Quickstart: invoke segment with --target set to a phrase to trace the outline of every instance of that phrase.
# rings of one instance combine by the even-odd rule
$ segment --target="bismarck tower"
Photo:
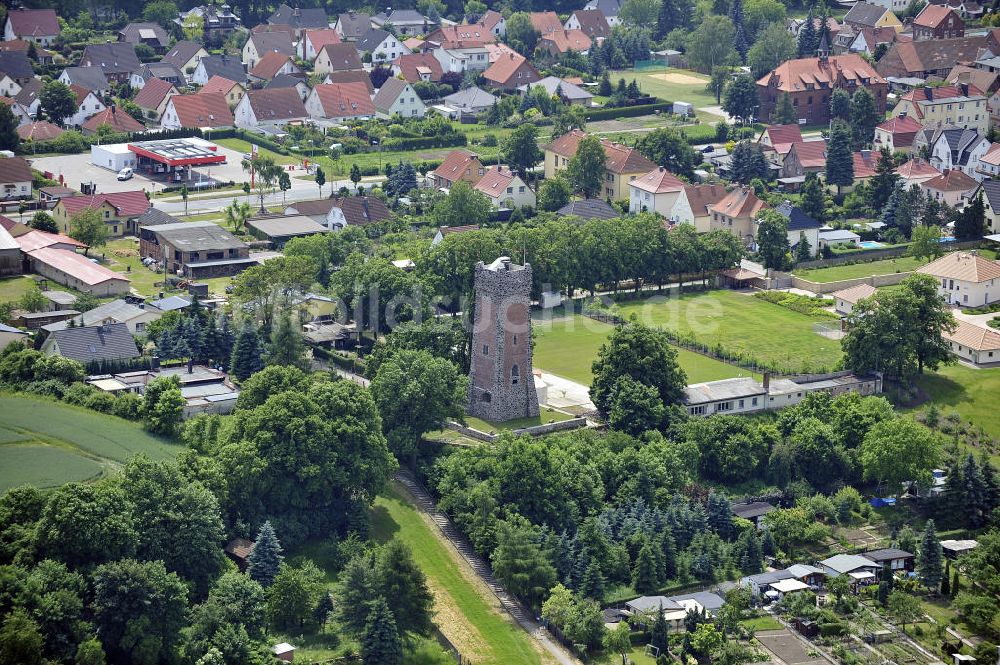
[[[532,370],[532,349],[530,307],[532,276],[530,264],[514,265],[508,257],[500,257],[490,264],[476,263],[474,284],[475,304],[469,388],[468,414],[492,422],[502,422],[518,418],[538,416],[539,409]]]

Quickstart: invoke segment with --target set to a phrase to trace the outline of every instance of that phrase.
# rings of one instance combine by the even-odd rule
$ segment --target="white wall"
[[[976,307],[1000,301],[1000,283],[995,279],[979,283],[975,283],[959,280],[938,278],[938,292],[945,301],[951,304],[957,304],[969,307]]]

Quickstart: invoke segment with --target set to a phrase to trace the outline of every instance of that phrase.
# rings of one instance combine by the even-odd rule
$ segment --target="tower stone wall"
[[[475,297],[469,391],[469,415],[493,422],[502,422],[518,418],[538,416],[539,410],[532,369],[532,348],[530,306],[532,276],[530,264],[514,265],[508,257],[501,257],[487,266],[481,261],[475,266],[474,289]]]

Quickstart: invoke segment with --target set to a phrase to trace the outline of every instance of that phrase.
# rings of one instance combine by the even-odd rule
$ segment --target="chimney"
[[[763,377],[763,388],[766,394],[769,392],[770,378],[770,372],[764,372]]]
[[[923,91],[924,91],[924,95],[927,100],[933,100],[933,88],[930,86],[924,86]]]

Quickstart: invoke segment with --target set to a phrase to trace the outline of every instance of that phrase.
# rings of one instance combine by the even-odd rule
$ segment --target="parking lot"
[[[81,183],[94,182],[98,193],[141,190],[154,192],[162,190],[168,184],[162,177],[156,180],[150,179],[147,175],[137,171],[132,179],[125,181],[117,181],[117,172],[92,164],[90,152],[76,155],[38,158],[30,161],[33,167],[39,171],[52,173],[53,179],[58,180],[62,175],[65,185],[80,190]],[[189,188],[194,190],[198,182],[208,179],[223,181],[241,182],[247,179],[247,175],[241,167],[242,153],[218,145],[218,153],[227,155],[227,163],[192,168]]]

